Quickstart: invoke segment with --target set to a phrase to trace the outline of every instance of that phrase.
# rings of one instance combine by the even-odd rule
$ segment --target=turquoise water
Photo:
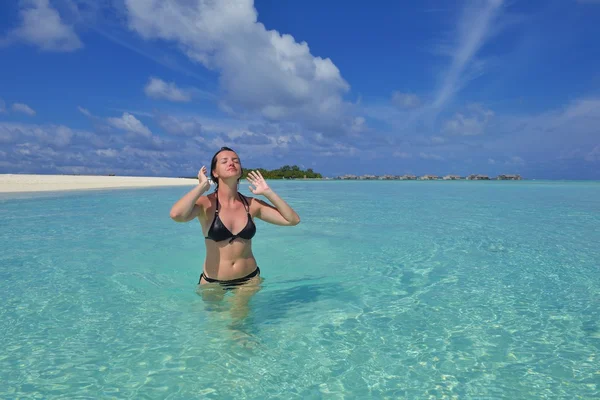
[[[229,294],[221,301],[206,301],[195,291],[205,252],[199,223],[178,224],[169,219],[170,206],[190,188],[166,188],[8,196],[0,198],[0,294],[0,398],[149,398],[172,399],[209,398],[229,399],[300,398],[420,398],[593,399],[600,395],[600,183],[532,181],[508,182],[458,181],[454,182],[388,181],[276,182],[270,185],[299,212],[303,222],[295,227],[271,226],[259,220],[253,248],[264,278],[260,291],[249,300],[247,317],[238,317],[232,304],[239,293]]]

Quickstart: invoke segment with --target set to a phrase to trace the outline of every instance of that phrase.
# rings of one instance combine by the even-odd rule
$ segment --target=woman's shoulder
[[[247,196],[243,194],[240,193],[243,198],[247,203],[251,211],[260,207],[261,206],[259,201],[260,200],[256,198],[251,196]]]
[[[245,200],[247,201],[249,205],[257,204],[259,201],[260,200],[254,197],[245,195],[240,193]]]
[[[269,204],[262,200],[261,199],[249,196],[246,196],[247,202],[248,200],[249,207],[253,215],[254,215],[260,211],[263,207],[269,207]]]
[[[208,193],[210,194],[203,195],[196,200],[196,205],[201,206],[206,209],[210,208],[211,204],[214,202],[215,194],[213,193]]]

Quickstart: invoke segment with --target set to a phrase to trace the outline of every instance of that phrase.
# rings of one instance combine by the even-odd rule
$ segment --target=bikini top
[[[250,215],[249,209],[249,205],[245,197],[240,193],[238,193],[245,207],[247,214],[247,218],[248,218],[246,226],[237,234],[233,234],[222,222],[219,216],[219,211],[220,205],[217,197],[216,196],[217,203],[214,218],[206,236],[205,239],[209,239],[218,242],[230,239],[229,243],[233,242],[237,237],[248,240],[252,239],[256,232],[256,227]]]

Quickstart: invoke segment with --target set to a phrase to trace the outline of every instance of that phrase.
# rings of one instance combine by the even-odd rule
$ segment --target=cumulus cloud
[[[495,113],[479,104],[472,104],[467,107],[467,113],[456,113],[453,118],[447,121],[444,126],[444,132],[456,135],[469,136],[479,135],[483,134],[488,123]]]
[[[120,174],[173,176],[177,171],[197,171],[197,167],[193,162],[200,156],[209,157],[207,150],[190,143],[183,147],[175,141],[159,140],[155,137],[148,137],[137,134],[127,135],[98,134],[93,132],[72,129],[63,125],[44,125],[0,122],[0,152],[6,155],[0,163],[0,171],[8,173],[20,172],[39,173],[81,173],[104,174],[110,172],[116,172]]]
[[[151,77],[143,90],[147,96],[156,99],[164,99],[175,102],[190,102],[192,97],[190,91],[178,88],[175,83],[169,82],[169,83],[155,77]]]
[[[268,145],[272,143],[272,140],[267,136],[263,134],[257,133],[251,133],[245,132],[233,139],[234,143],[238,144],[247,145]]]
[[[48,0],[21,0],[20,5],[20,9],[21,25],[7,35],[6,42],[22,42],[37,46],[44,51],[65,52],[69,52],[82,48],[83,44],[75,32],[72,26],[65,23],[56,9],[51,6]]]
[[[419,156],[420,158],[428,160],[435,160],[440,161],[445,159],[441,156],[436,154],[421,152],[420,151]]]
[[[201,134],[203,130],[202,125],[198,118],[192,116],[184,117],[177,117],[169,115],[158,115],[156,118],[158,125],[166,132],[172,135],[179,136],[196,136]]]
[[[146,126],[132,114],[125,111],[121,117],[113,117],[107,118],[107,121],[110,126],[126,133],[124,138],[129,142],[134,143],[137,148],[145,150],[157,151],[171,149],[179,147],[180,145],[170,139],[153,134],[150,129]]]
[[[349,131],[354,134],[359,134],[366,131],[367,130],[366,119],[363,117],[356,117],[352,120]]]
[[[64,148],[72,144],[72,140],[74,136],[74,132],[69,128],[63,125],[49,125],[44,127],[36,125],[8,123],[0,123],[0,143],[7,144],[16,144],[26,142],[35,143],[42,146],[56,148]]]
[[[128,132],[142,135],[148,137],[152,136],[152,133],[148,127],[147,127],[133,115],[125,111],[121,117],[111,117],[107,119],[108,123],[112,126],[118,129]]]
[[[114,158],[118,156],[119,154],[119,152],[117,150],[110,148],[106,149],[99,149],[95,151],[96,154],[103,157],[110,158]]]
[[[339,129],[347,117],[347,105],[341,97],[349,90],[349,85],[342,77],[339,70],[330,59],[312,55],[306,42],[299,43],[290,35],[267,29],[257,19],[257,12],[251,0],[240,0],[233,5],[229,2],[211,2],[163,0],[126,0],[127,16],[130,29],[147,39],[162,39],[176,43],[188,57],[219,73],[221,90],[225,106],[233,110],[259,112],[263,117],[273,120],[295,119],[301,121],[311,129]]]
[[[20,103],[14,103],[11,108],[13,112],[18,112],[26,114],[30,116],[35,116],[36,114],[35,110],[34,110],[26,104]]]

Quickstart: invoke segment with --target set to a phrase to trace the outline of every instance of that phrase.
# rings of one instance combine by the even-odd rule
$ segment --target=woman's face
[[[225,179],[231,177],[239,178],[241,175],[241,164],[238,156],[235,152],[226,150],[221,152],[217,155],[216,165],[214,173],[217,178]]]

